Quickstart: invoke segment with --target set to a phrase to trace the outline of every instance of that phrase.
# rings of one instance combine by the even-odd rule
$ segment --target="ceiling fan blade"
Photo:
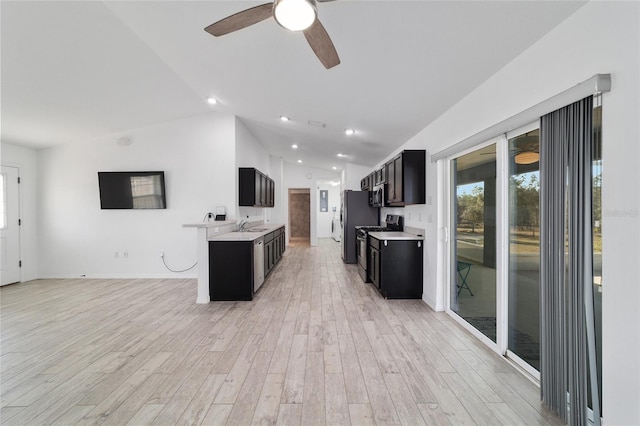
[[[266,3],[237,13],[229,16],[206,27],[204,30],[214,36],[218,37],[244,28],[262,21],[272,16],[273,12],[273,3]]]
[[[333,43],[323,25],[317,19],[310,27],[303,31],[306,39],[314,52],[323,65],[324,65],[327,70],[341,63]]]

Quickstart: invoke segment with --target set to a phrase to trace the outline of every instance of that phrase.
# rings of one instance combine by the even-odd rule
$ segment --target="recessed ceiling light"
[[[333,170],[337,170],[337,167],[335,166],[332,167]]]
[[[216,99],[212,97],[208,97],[210,98],[207,98],[207,103],[211,105],[216,105],[218,103]]]
[[[281,121],[288,122],[286,121],[290,121],[290,118],[286,116],[282,115],[280,117]]]
[[[353,129],[345,129],[345,134],[348,136],[354,135],[357,132]]]
[[[291,144],[291,148],[296,149],[298,148],[298,145],[297,144],[293,144],[292,146]]]
[[[300,160],[297,160],[298,163],[302,163],[302,160],[298,159]]]
[[[345,155],[341,153],[339,153],[338,152],[337,157],[345,157]]]

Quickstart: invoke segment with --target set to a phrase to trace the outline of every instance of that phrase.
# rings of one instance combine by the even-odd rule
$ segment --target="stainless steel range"
[[[385,221],[385,225],[379,226],[356,226],[356,238],[357,242],[356,249],[358,268],[359,274],[364,281],[365,282],[371,282],[368,272],[369,268],[368,262],[369,256],[368,233],[384,231],[388,232],[395,231],[403,231],[403,216],[388,214]]]

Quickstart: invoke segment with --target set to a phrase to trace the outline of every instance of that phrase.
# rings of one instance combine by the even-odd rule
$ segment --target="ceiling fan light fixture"
[[[276,22],[282,27],[291,31],[301,31],[306,29],[311,26],[316,19],[317,15],[315,0],[274,0],[273,13]]]
[[[540,157],[539,153],[534,151],[524,151],[515,155],[514,160],[516,164],[532,164],[538,162]]]

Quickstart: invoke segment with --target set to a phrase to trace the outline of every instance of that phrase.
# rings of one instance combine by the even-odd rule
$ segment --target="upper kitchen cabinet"
[[[386,165],[383,165],[382,167],[374,172],[375,179],[374,186],[385,184],[387,183],[387,179],[386,174],[387,173],[386,169],[387,169]]]
[[[275,184],[273,180],[255,168],[239,168],[239,205],[253,207],[274,207],[275,199],[274,195],[275,191]]]
[[[364,190],[368,191],[372,190],[375,182],[375,172],[370,174],[362,179],[361,180],[361,190],[366,191]]]
[[[425,193],[425,180],[426,150],[405,150],[385,165],[386,170],[387,190],[387,206],[402,206],[414,204],[424,204],[426,200]]]

